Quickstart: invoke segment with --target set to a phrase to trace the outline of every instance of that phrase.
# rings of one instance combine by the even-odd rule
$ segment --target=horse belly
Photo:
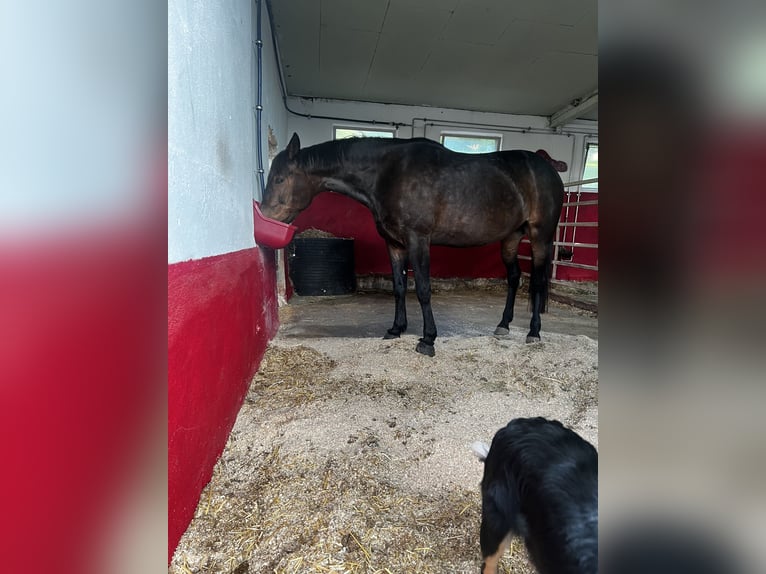
[[[498,210],[494,212],[482,212],[450,210],[445,210],[438,219],[431,235],[431,244],[458,247],[471,247],[480,246],[499,241],[507,237],[522,225],[523,221],[515,214]]]

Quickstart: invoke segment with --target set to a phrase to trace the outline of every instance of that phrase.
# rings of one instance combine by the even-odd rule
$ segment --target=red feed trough
[[[293,225],[281,222],[265,217],[260,210],[258,202],[253,201],[254,217],[255,240],[257,244],[276,249],[284,248],[292,239],[295,233],[298,228]]]

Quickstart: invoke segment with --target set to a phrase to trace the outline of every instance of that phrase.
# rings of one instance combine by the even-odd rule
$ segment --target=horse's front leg
[[[419,237],[410,241],[410,260],[414,273],[417,297],[420,304],[423,316],[423,335],[416,347],[416,351],[427,356],[434,356],[434,342],[437,336],[437,332],[431,306],[430,261],[430,241],[426,238]]]
[[[407,249],[389,243],[387,244],[392,270],[393,289],[395,300],[395,316],[393,326],[384,334],[384,339],[391,339],[400,337],[401,333],[405,332],[407,327],[406,305],[405,302],[407,286],[407,270],[408,264]]]

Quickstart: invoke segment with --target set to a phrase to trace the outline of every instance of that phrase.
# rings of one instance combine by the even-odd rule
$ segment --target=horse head
[[[316,193],[306,172],[301,167],[297,158],[300,147],[300,141],[298,135],[294,133],[287,147],[274,158],[269,173],[268,180],[261,204],[261,212],[267,217],[280,221],[289,223],[293,221],[301,211],[307,208]]]

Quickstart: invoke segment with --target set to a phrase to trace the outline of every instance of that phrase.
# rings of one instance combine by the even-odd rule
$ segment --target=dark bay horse
[[[393,325],[384,338],[397,338],[407,327],[405,300],[408,265],[413,269],[417,295],[423,314],[423,335],[415,350],[433,357],[437,332],[431,307],[430,262],[430,244],[468,248],[500,241],[502,258],[507,270],[508,292],[504,311],[495,335],[508,335],[521,273],[516,255],[522,235],[528,235],[531,244],[532,266],[529,290],[532,313],[527,342],[540,341],[541,315],[546,309],[554,237],[562,206],[564,193],[562,181],[551,163],[536,153],[525,151],[506,151],[484,154],[464,154],[451,151],[434,141],[422,138],[410,139],[357,138],[331,141],[301,149],[298,135],[294,133],[287,147],[277,155],[271,167],[261,207],[263,215],[289,223],[322,191],[331,191],[346,195],[364,204],[373,214],[378,232],[386,242],[391,262],[396,309]]]

